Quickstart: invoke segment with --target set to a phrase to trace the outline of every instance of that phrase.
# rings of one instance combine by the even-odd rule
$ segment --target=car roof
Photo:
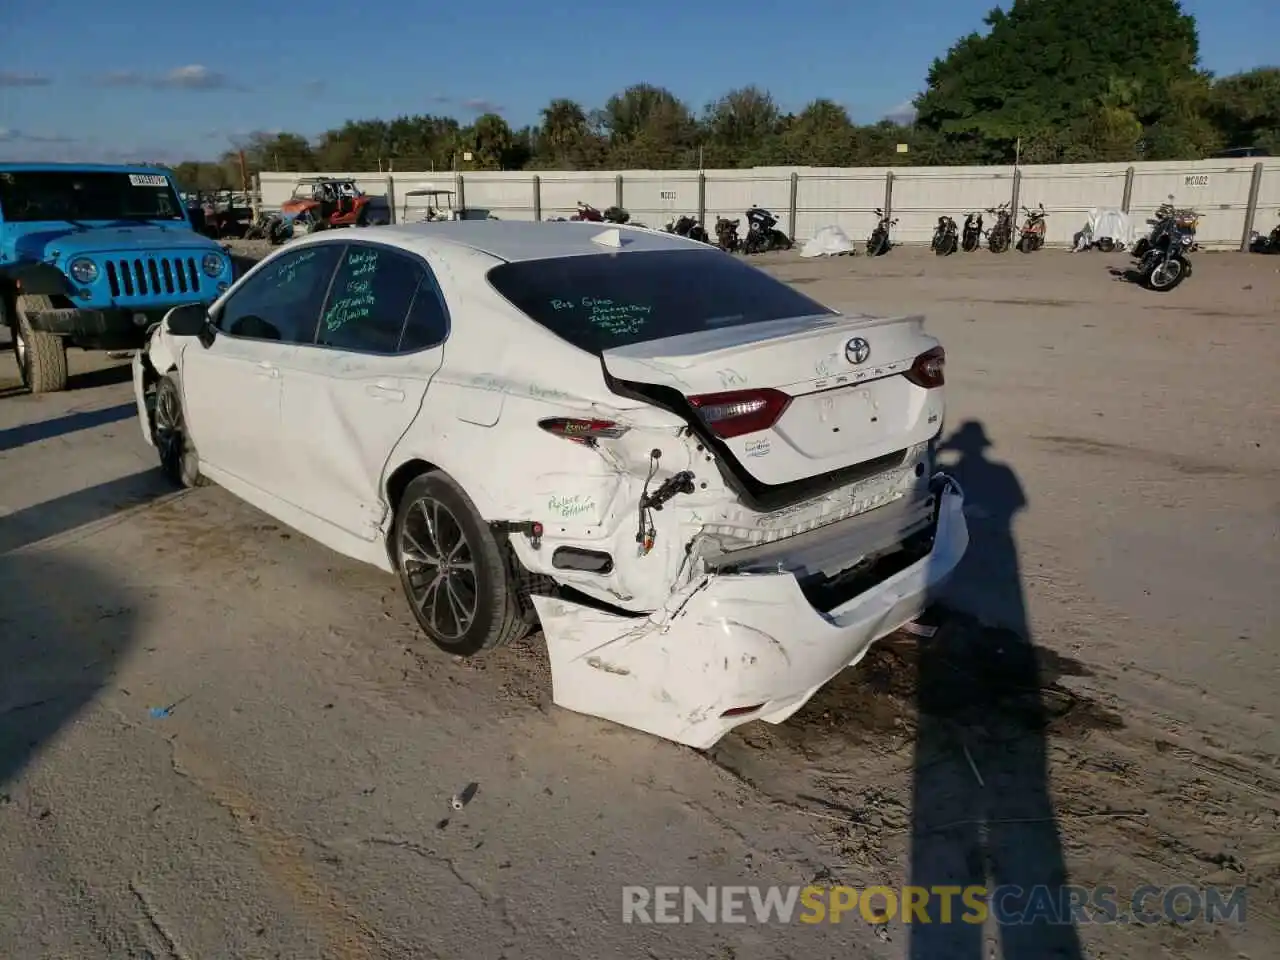
[[[709,245],[670,233],[639,227],[598,222],[555,221],[461,220],[454,221],[426,222],[368,228],[360,233],[408,248],[437,246],[442,244],[469,248],[508,262],[537,260],[571,256],[593,255],[680,249],[716,250]],[[597,242],[592,238],[617,230],[624,241],[620,247]]]
[[[53,162],[0,162],[0,172],[98,172],[131,173],[146,172],[152,174],[169,175],[170,171],[162,167],[144,164],[116,164]]]

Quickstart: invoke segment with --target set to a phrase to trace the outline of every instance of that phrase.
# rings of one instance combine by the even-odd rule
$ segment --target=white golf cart
[[[400,222],[404,223],[461,220],[464,215],[454,207],[454,191],[425,185],[406,192]]]

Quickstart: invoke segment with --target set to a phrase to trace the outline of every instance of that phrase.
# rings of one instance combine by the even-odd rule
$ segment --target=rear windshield
[[[67,171],[0,171],[0,210],[8,222],[148,220],[185,220],[185,212],[167,177],[161,174],[141,172]]]
[[[673,250],[604,255],[588,255],[507,263],[489,270],[488,278],[495,289],[528,316],[578,348],[597,354],[607,349],[684,334],[794,317],[832,314],[832,310],[739,259],[707,250]]]

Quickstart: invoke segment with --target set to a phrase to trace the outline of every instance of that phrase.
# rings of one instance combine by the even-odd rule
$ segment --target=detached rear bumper
[[[555,703],[565,708],[609,720],[700,749],[708,748],[734,727],[756,719],[783,723],[840,671],[859,662],[873,643],[918,616],[934,601],[969,546],[962,491],[953,478],[937,476],[937,510],[930,553],[825,613],[809,603],[794,572],[710,574],[674,596],[664,609],[644,618],[628,618],[548,597],[534,597],[549,646]]]
[[[148,326],[163,317],[168,309],[137,311],[119,308],[100,309],[73,307],[34,312],[27,316],[34,330],[66,337],[79,346],[91,349],[118,350],[133,350],[143,345]]]

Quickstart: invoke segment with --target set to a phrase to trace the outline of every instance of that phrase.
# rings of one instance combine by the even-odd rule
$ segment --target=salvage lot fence
[[[1117,208],[1128,212],[1138,227],[1170,196],[1201,213],[1198,240],[1207,248],[1246,249],[1251,231],[1269,232],[1280,218],[1280,159],[1246,159],[1156,163],[1055,165],[1011,167],[757,168],[742,170],[575,172],[340,172],[313,174],[354,178],[366,193],[384,199],[395,219],[420,220],[425,209],[424,197],[405,198],[409,191],[426,188],[454,190],[460,207],[482,210],[502,219],[536,220],[570,216],[580,200],[601,209],[614,205],[625,207],[634,221],[656,227],[681,214],[697,215],[709,229],[719,216],[742,220],[740,231],[745,232],[744,210],[755,204],[771,210],[793,237],[803,240],[825,225],[837,225],[856,241],[865,237],[876,224],[875,208],[885,208],[900,221],[892,233],[896,243],[928,243],[939,215],[949,214],[962,223],[965,212],[1011,203],[1021,224],[1021,207],[1043,204],[1048,215],[1048,243],[1067,247],[1086,222],[1090,208]],[[263,207],[275,207],[289,197],[298,174],[265,171],[258,176]]]

